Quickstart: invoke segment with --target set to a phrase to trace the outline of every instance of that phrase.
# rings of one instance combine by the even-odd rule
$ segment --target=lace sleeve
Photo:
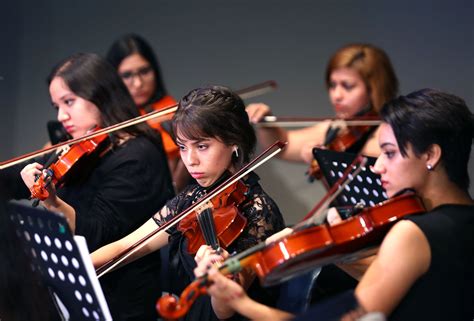
[[[158,212],[153,216],[155,223],[159,226],[164,224],[180,213],[191,205],[196,193],[196,186],[189,186],[187,188],[175,197],[167,202],[165,206]]]
[[[255,192],[248,202],[242,206],[242,213],[247,219],[247,224],[244,230],[236,241],[228,248],[229,252],[235,251],[240,252],[263,241],[268,237],[281,230],[285,227],[283,218],[275,202],[267,195],[262,191],[260,190]]]

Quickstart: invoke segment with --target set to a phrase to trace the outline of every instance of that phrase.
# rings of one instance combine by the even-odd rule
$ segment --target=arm
[[[229,256],[228,252],[223,249],[218,253],[211,247],[207,245],[202,245],[199,249],[194,258],[196,262],[197,266],[194,270],[195,277],[199,277],[205,274],[211,266],[219,267],[225,259]],[[233,316],[235,310],[224,302],[222,302],[220,298],[211,296],[211,303],[214,311],[219,319],[227,319]],[[255,274],[248,269],[243,269],[234,275],[231,274],[226,277],[230,277],[245,289],[248,289],[255,278]]]
[[[79,186],[80,193],[76,193],[74,188],[65,188],[61,195],[73,205],[77,213],[76,226],[76,232],[86,237],[88,245],[92,252],[104,245],[122,238],[134,231],[165,205],[166,201],[174,195],[169,175],[167,176],[166,157],[142,139],[142,144],[137,143],[139,138],[135,138],[109,156],[95,169],[86,182]]]
[[[75,209],[63,200],[57,196],[55,188],[53,184],[50,184],[47,189],[49,196],[42,203],[48,210],[56,213],[60,213],[65,216],[67,220],[71,230],[74,233],[76,225],[76,213]],[[20,175],[28,189],[31,189],[35,183],[35,176],[42,175],[43,166],[38,163],[31,163],[33,164],[26,165],[21,171]]]
[[[321,145],[323,142],[330,122],[328,121],[314,126],[301,129],[288,131],[279,127],[258,127],[257,132],[258,138],[262,146],[265,148],[272,144],[277,140],[289,142],[286,147],[278,156],[282,159],[290,161],[302,162],[308,160],[303,155],[307,156],[311,151],[314,146]],[[246,108],[250,121],[253,123],[258,123],[264,116],[271,115],[270,107],[264,104],[251,104]]]
[[[219,272],[215,267],[220,265],[224,258],[228,256],[227,252],[218,254],[208,246],[203,245],[196,254],[195,259],[197,266],[194,271],[197,278],[209,272],[209,280],[213,282],[208,289],[208,293],[211,297],[211,302],[214,311],[219,319],[227,319],[231,317],[237,312],[246,317],[251,319],[268,320],[284,320],[289,319],[293,316],[281,310],[272,309],[249,298],[245,292],[253,280],[252,274],[245,273],[245,270],[238,274],[238,282],[234,279],[230,279]]]
[[[225,311],[235,311],[248,318],[254,320],[288,320],[294,317],[294,316],[286,312],[269,307],[259,303],[249,298],[245,292],[244,288],[232,280],[225,277],[214,269],[209,271],[209,278],[214,282],[208,289],[208,293],[216,304],[218,303],[220,308]],[[228,318],[230,315],[220,315],[216,312],[219,318]]]
[[[431,253],[429,244],[424,234],[413,222],[407,221],[401,221],[392,228],[385,238],[378,253],[377,257],[369,268],[356,288],[356,296],[362,307],[369,312],[373,312],[377,311],[389,315],[398,305],[419,277],[421,277],[429,269],[431,258]]]
[[[103,265],[134,244],[157,229],[159,228],[152,218],[150,219],[136,230],[123,238],[100,248],[92,253],[91,256],[94,267],[97,268]],[[168,243],[168,235],[164,230],[156,234],[146,245],[125,260],[121,265],[129,263],[164,246]]]

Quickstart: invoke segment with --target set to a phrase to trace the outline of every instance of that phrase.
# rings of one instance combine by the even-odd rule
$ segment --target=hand
[[[196,262],[197,266],[194,270],[195,277],[199,277],[207,273],[207,272],[211,266],[219,267],[226,258],[229,257],[229,253],[221,248],[219,253],[211,247],[207,245],[202,245],[197,252],[194,258],[195,262]]]
[[[36,177],[39,175],[45,175],[42,164],[37,163],[33,163],[26,166],[21,170],[20,174],[25,184],[31,191],[36,182]],[[58,207],[59,199],[56,194],[56,190],[54,184],[48,184],[46,190],[49,194],[47,198],[43,200],[43,204],[49,209],[51,207]]]
[[[293,233],[293,229],[288,227],[272,235],[265,240],[265,244],[269,244],[285,237]]]
[[[300,153],[301,157],[306,163],[311,164],[314,158],[313,153],[313,148],[318,147],[324,149],[325,147],[317,144],[316,142],[307,142],[303,144],[302,143]]]
[[[252,103],[254,104],[250,104],[246,107],[246,111],[248,115],[249,119],[251,123],[257,123],[263,119],[263,117],[267,116],[272,114],[269,106],[265,104],[261,103]]]
[[[236,282],[228,278],[223,275],[215,268],[211,268],[208,273],[209,275],[209,280],[213,282],[208,289],[208,293],[213,299],[218,301],[219,305],[226,305],[230,307],[234,310],[239,310],[235,308],[240,304],[238,303],[244,301],[248,298],[246,293],[242,286]]]
[[[21,170],[20,174],[26,186],[31,190],[31,189],[35,183],[36,179],[36,176],[41,175],[43,167],[44,166],[38,163],[33,163],[28,165],[27,165]]]
[[[342,219],[338,212],[336,208],[332,207],[330,208],[329,209],[327,215],[327,220],[328,222],[331,226],[339,223],[342,222]]]

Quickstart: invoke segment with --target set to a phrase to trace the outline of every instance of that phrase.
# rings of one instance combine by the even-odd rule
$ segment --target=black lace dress
[[[240,252],[261,242],[271,235],[285,227],[283,218],[276,204],[263,190],[258,182],[259,178],[256,174],[252,173],[243,181],[249,188],[247,200],[239,206],[240,211],[247,219],[247,224],[244,230],[239,236],[227,249],[228,253]],[[166,231],[170,234],[169,245],[169,268],[170,292],[179,296],[186,286],[190,284],[194,278],[193,270],[196,266],[193,255],[189,254],[187,250],[187,239],[174,227]],[[154,217],[155,222],[160,225],[180,213],[206,194],[207,190],[197,184],[189,186],[176,197],[168,202],[164,208]],[[209,296],[203,296],[197,300],[185,318],[185,320],[217,320],[212,308]],[[275,301],[278,295],[276,288],[264,289],[259,286],[257,278],[249,289],[249,295],[259,300],[270,304]]]

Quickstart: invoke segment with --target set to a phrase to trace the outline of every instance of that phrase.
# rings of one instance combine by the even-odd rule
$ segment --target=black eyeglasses
[[[124,82],[131,83],[136,76],[141,78],[142,80],[145,79],[150,78],[153,74],[153,69],[150,65],[145,67],[140,68],[136,71],[129,71],[121,73],[120,74],[120,75]]]

